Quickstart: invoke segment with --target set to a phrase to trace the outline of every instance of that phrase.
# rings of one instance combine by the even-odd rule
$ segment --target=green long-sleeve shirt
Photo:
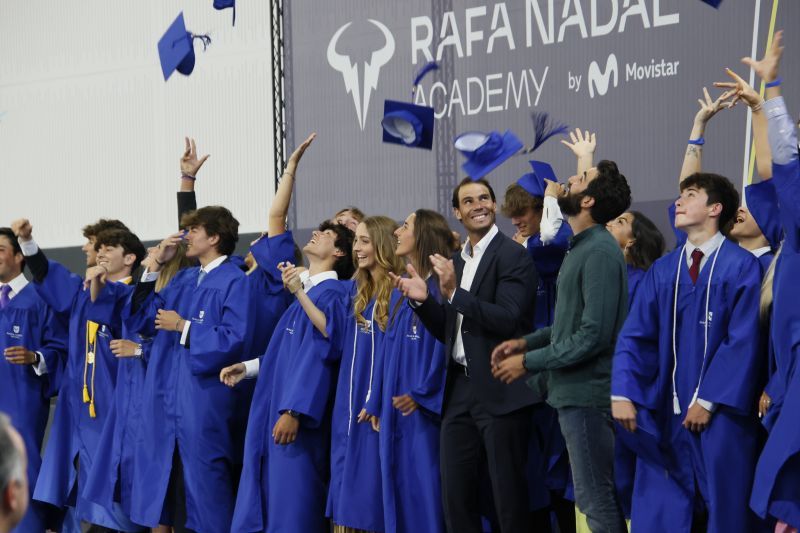
[[[525,337],[528,351],[523,364],[533,375],[528,384],[535,389],[540,377],[536,373],[544,373],[549,403],[554,407],[609,407],[612,359],[617,336],[627,315],[627,276],[625,262],[618,244],[604,226],[597,225],[583,231],[572,239],[570,249],[562,264],[557,281],[557,295],[553,326],[541,329]]]

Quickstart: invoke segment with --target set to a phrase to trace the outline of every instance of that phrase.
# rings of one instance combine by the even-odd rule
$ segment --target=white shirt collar
[[[771,252],[771,248],[770,246],[766,246],[764,247],[758,248],[750,251],[756,258],[759,258],[765,254]]]
[[[481,256],[495,236],[500,232],[496,225],[493,225],[484,237],[473,247],[471,245],[469,239],[466,240],[461,252],[462,258],[467,261],[477,256]]]
[[[12,298],[18,294],[27,286],[28,282],[24,275],[20,274],[8,283],[11,289],[11,293],[9,294],[9,298]],[[5,284],[0,283],[0,287]]]
[[[725,239],[725,237],[718,231],[715,235],[704,243],[698,246],[687,239],[684,249],[684,253],[686,257],[687,262],[691,262],[691,254],[696,249],[700,249],[703,254],[703,259],[709,258],[720,246]]]
[[[325,271],[311,276],[308,270],[306,270],[300,273],[300,277],[304,290],[306,291],[326,280],[338,280],[338,274],[334,271]]]
[[[214,269],[221,265],[228,257],[227,255],[223,255],[208,263],[205,267],[201,267],[201,269],[208,274]]]

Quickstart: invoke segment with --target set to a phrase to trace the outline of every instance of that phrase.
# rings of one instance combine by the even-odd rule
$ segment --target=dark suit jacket
[[[506,414],[536,402],[539,398],[521,379],[508,386],[491,375],[491,353],[498,344],[508,339],[519,338],[528,333],[533,322],[538,275],[526,249],[500,232],[492,240],[483,255],[469,291],[458,287],[450,304],[445,297],[443,305],[431,297],[414,309],[425,327],[446,345],[448,358],[450,358],[456,338],[455,330],[457,313],[463,314],[461,330],[467,363],[474,394],[488,412],[493,415]],[[458,251],[452,256],[459,286],[465,262]]]

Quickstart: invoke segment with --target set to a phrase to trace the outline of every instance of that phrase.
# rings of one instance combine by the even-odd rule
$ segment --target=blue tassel
[[[413,82],[412,89],[412,93],[416,87],[429,72],[439,69],[439,65],[434,61],[431,61],[422,67],[415,77]]]
[[[562,135],[567,134],[569,130],[569,126],[554,120],[545,112],[539,113],[533,112],[531,115],[534,131],[534,141],[533,146],[523,151],[522,153],[530,153],[534,151],[550,138],[556,135]]]

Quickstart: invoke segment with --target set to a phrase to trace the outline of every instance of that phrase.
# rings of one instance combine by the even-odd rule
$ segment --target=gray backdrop
[[[386,214],[399,220],[418,207],[434,208],[450,216],[451,188],[465,175],[460,167],[463,159],[452,147],[453,136],[464,131],[512,130],[527,144],[532,140],[531,111],[546,112],[561,122],[598,132],[596,159],[615,159],[632,186],[635,207],[656,220],[670,244],[674,240],[667,224],[666,207],[677,195],[677,177],[702,88],[723,79],[723,67],[729,66],[748,79],[749,73],[739,58],[751,55],[756,2],[727,0],[718,11],[697,0],[509,0],[505,2],[436,0],[430,1],[294,0],[286,3],[286,37],[287,154],[312,130],[319,136],[302,161],[291,224],[296,228],[311,228],[343,206],[356,205],[369,214]],[[442,43],[441,68],[422,81],[421,97],[438,112],[433,150],[409,149],[381,142],[383,99],[410,100],[413,76],[427,62],[420,43],[431,29],[431,54],[437,56],[437,44]],[[742,185],[747,113],[743,105],[715,117],[706,134],[703,168],[728,176],[738,187]],[[776,29],[787,27],[787,48],[782,70],[785,86],[794,92],[786,100],[794,114],[798,111],[800,35],[790,33],[800,18],[800,3],[783,0],[778,7]],[[554,138],[536,152],[535,158],[550,162],[562,181],[575,172],[575,157]],[[504,188],[530,169],[525,155],[508,161],[488,176],[501,202]],[[773,0],[760,2],[756,55],[762,56],[767,38]],[[395,48],[387,61],[386,36],[379,23],[388,28]],[[334,61],[329,61],[328,47],[337,33]],[[363,129],[352,92],[358,90]],[[500,227],[511,232],[510,222],[499,216]],[[515,48],[504,34],[506,17]],[[616,60],[617,84],[611,73]],[[589,91],[589,78],[597,81]],[[460,226],[450,217],[454,230]]]

